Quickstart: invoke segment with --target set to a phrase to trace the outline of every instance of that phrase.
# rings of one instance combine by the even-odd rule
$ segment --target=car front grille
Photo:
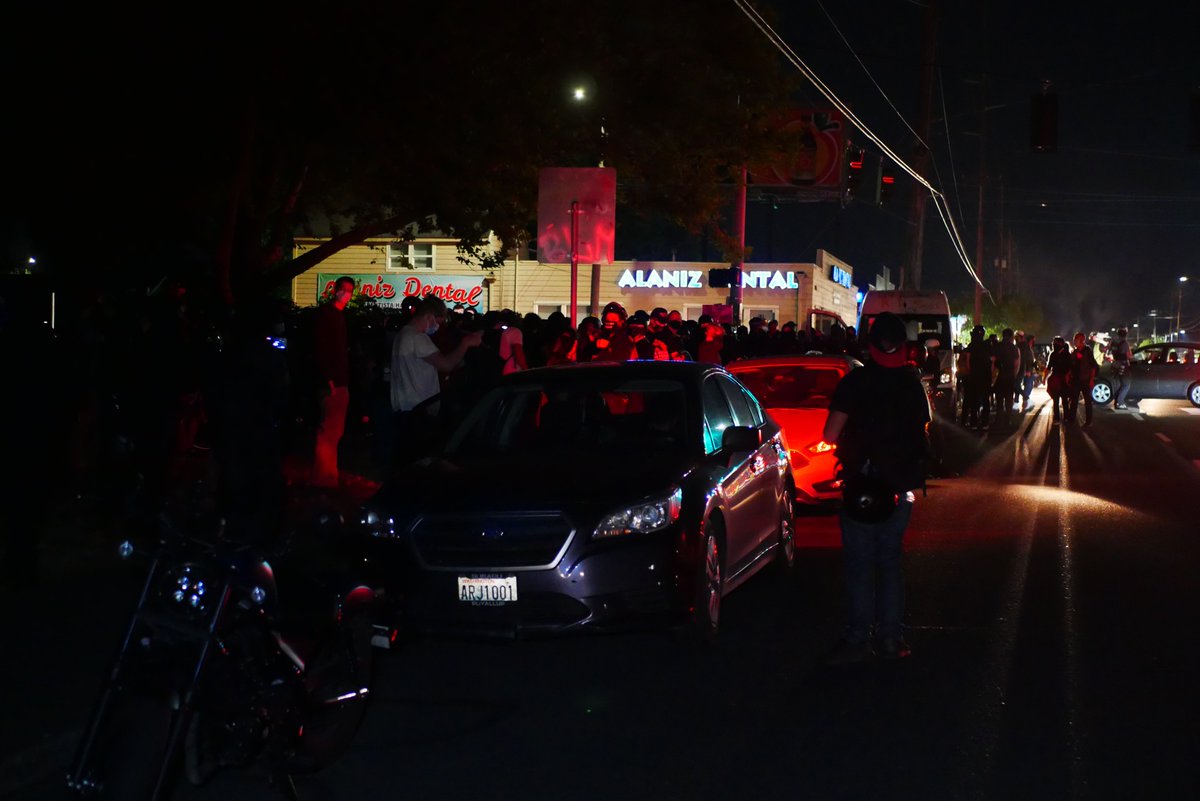
[[[443,515],[421,517],[412,528],[412,542],[423,564],[436,569],[478,570],[547,568],[556,564],[571,540],[573,528],[560,513],[485,516],[465,516]]]

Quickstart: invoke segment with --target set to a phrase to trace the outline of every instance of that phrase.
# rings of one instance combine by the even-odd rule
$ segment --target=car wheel
[[[781,510],[778,537],[777,557],[776,561],[782,572],[789,572],[794,568],[795,560],[795,549],[794,506],[793,493],[789,491]]]
[[[702,528],[701,556],[697,571],[696,588],[691,611],[690,626],[691,633],[701,640],[709,639],[715,636],[719,629],[724,577],[723,572],[723,539],[720,523],[714,519],[709,519]]]
[[[1189,386],[1188,394],[1188,398],[1194,407],[1200,407],[1200,382],[1199,382]]]
[[[1097,381],[1091,391],[1092,402],[1103,405],[1109,403],[1112,399],[1113,395],[1111,387],[1106,381]]]

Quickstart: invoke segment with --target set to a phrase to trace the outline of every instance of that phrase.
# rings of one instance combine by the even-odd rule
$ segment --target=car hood
[[[562,455],[524,459],[511,457],[447,456],[422,460],[399,471],[393,480],[388,482],[368,505],[385,507],[399,515],[437,512],[470,513],[488,511],[526,511],[557,510],[602,513],[612,508],[655,495],[681,483],[699,462],[699,457],[682,454],[628,455],[607,459],[592,454]]]
[[[828,412],[825,408],[770,408],[766,411],[782,427],[787,444],[790,449],[801,450],[821,439]]]

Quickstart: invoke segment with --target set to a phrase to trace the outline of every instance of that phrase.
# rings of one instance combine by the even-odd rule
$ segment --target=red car
[[[740,360],[727,365],[727,370],[755,395],[767,412],[782,427],[789,450],[798,503],[814,504],[840,498],[841,486],[836,476],[836,445],[823,441],[822,435],[833,390],[844,375],[862,364],[849,356],[802,356],[796,355]]]

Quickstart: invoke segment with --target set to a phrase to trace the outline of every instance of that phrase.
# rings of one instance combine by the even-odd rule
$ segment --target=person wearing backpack
[[[875,658],[900,659],[912,653],[903,636],[904,590],[901,566],[902,540],[913,510],[913,490],[924,486],[930,449],[927,427],[931,419],[929,401],[918,372],[906,362],[907,327],[899,316],[886,312],[876,316],[868,335],[868,361],[863,368],[849,371],[835,388],[823,434],[824,441],[836,443],[844,484],[843,503],[840,518],[848,619],[842,639],[825,660],[828,665],[842,665]]]

